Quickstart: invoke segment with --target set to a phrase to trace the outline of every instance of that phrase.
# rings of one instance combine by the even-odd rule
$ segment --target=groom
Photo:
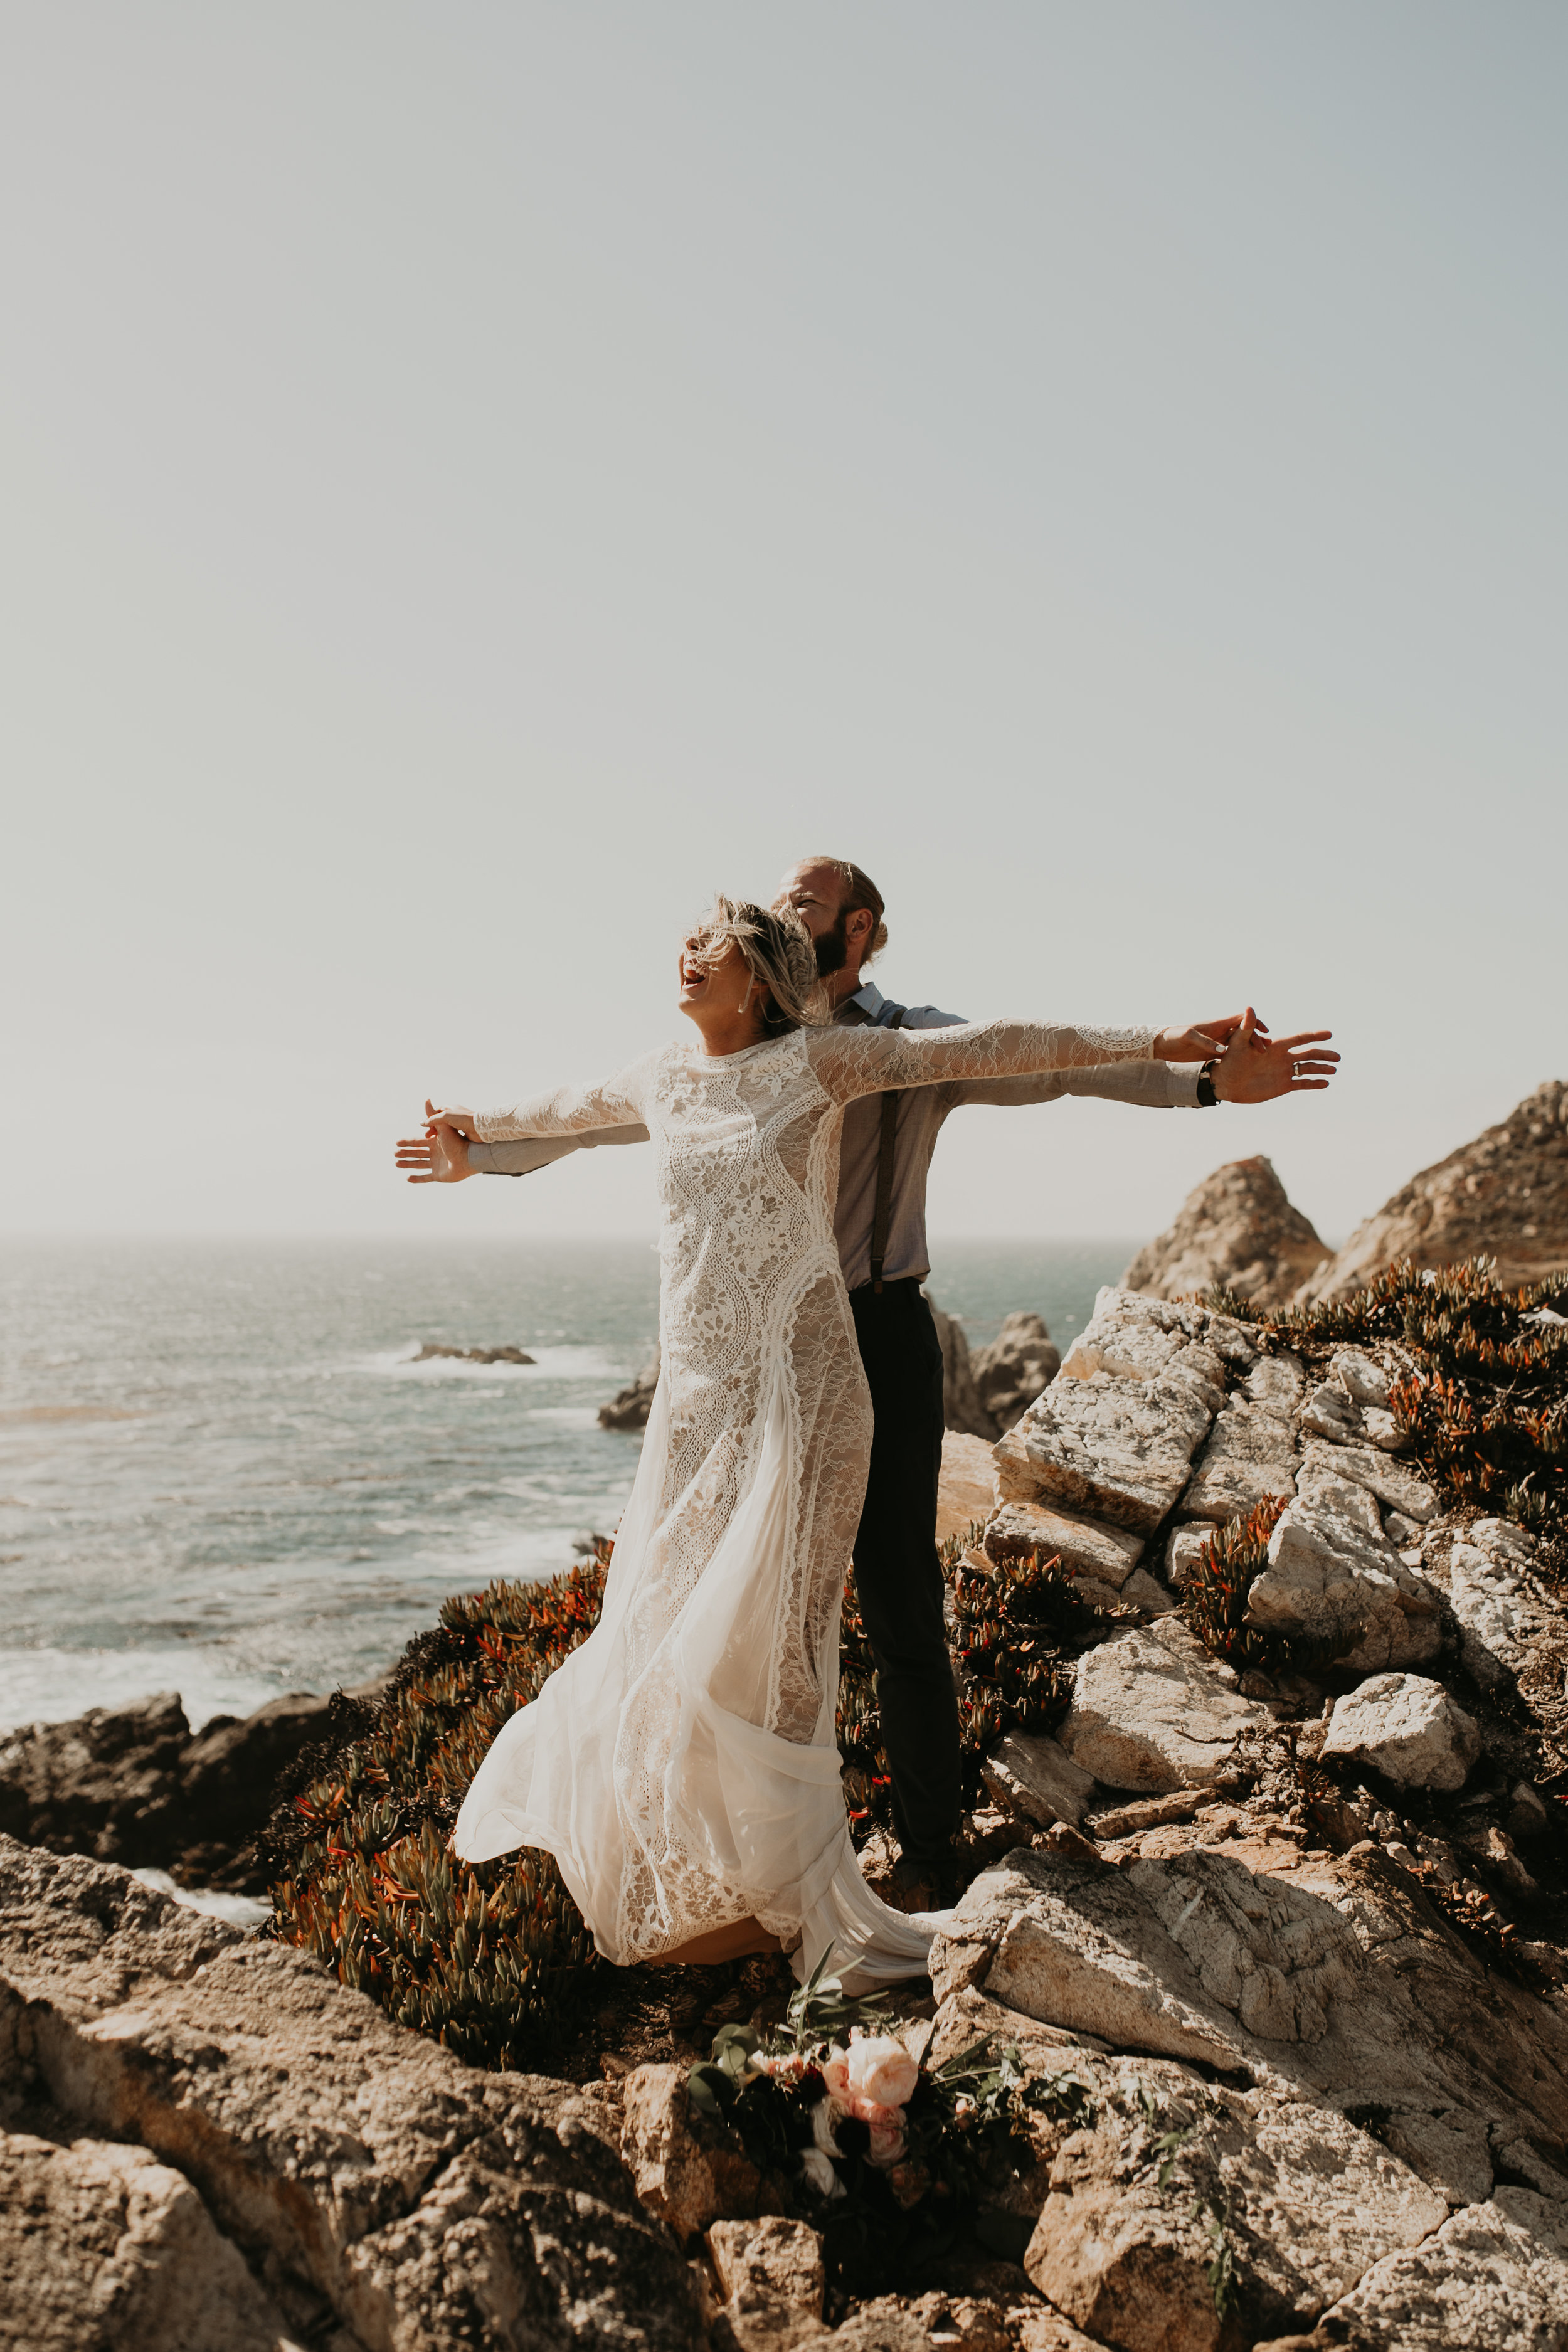
[[[962,1103],[1026,1105],[1074,1093],[1161,1108],[1256,1101],[1324,1086],[1338,1057],[1311,1051],[1327,1032],[1273,1043],[1250,1012],[1188,1034],[1192,1059],[1214,1047],[1201,1072],[1157,1060],[914,1088],[851,1102],[842,1129],[836,1234],[875,1416],[866,1499],[853,1552],[857,1591],[874,1660],[899,1842],[898,1899],[910,1911],[942,1907],[956,1893],[952,1840],[960,1821],[959,1719],[943,1619],[944,1590],[935,1547],[937,1493],[944,1427],[942,1349],[921,1285],[930,1268],[924,1223],[927,1176],[942,1123]],[[962,1024],[964,1016],[886,1000],[865,971],[888,940],[882,897],[866,873],[848,861],[813,856],[784,875],[773,905],[793,907],[810,933],[837,1024],[926,1028]],[[454,1181],[477,1172],[524,1175],[580,1148],[647,1140],[646,1128],[626,1127],[485,1146],[438,1124],[397,1145],[397,1162],[413,1182]]]

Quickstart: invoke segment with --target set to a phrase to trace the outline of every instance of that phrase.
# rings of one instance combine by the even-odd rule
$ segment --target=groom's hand
[[[396,1146],[396,1166],[406,1172],[409,1183],[461,1181],[472,1173],[468,1159],[468,1138],[461,1122],[471,1124],[472,1114],[464,1109],[437,1110],[427,1099],[426,1108],[427,1126],[421,1137],[400,1139]]]
[[[1163,1029],[1155,1035],[1152,1057],[1170,1062],[1204,1062],[1219,1056],[1246,1020],[1252,1022],[1257,1032],[1267,1038],[1268,1025],[1248,1010],[1245,1014],[1232,1015],[1183,1028]]]
[[[1257,1104],[1291,1092],[1321,1090],[1328,1085],[1341,1059],[1337,1052],[1324,1049],[1331,1032],[1299,1033],[1279,1040],[1270,1039],[1249,1008],[1236,1028],[1213,1070],[1214,1089],[1219,1100]]]

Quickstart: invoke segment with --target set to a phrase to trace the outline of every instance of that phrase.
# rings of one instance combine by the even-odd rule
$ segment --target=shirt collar
[[[874,982],[867,982],[857,991],[843,1000],[838,1009],[837,1017],[842,1018],[851,1006],[858,1008],[867,1021],[874,1023],[881,1008],[887,1001]]]

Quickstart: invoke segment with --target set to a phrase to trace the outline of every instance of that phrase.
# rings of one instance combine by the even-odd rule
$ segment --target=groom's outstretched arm
[[[576,1150],[605,1145],[649,1141],[647,1127],[628,1124],[576,1132],[569,1135],[518,1139],[491,1144],[468,1139],[449,1126],[435,1125],[426,1134],[397,1140],[396,1165],[411,1182],[459,1181],[473,1174],[526,1175]]]

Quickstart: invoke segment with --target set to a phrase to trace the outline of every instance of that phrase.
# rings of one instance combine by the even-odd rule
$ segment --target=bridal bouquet
[[[1092,2103],[1089,2087],[1068,2073],[1047,2078],[1027,2075],[1016,2049],[984,2038],[931,2068],[886,2029],[887,1995],[848,1998],[826,1973],[826,1958],[792,2000],[784,2026],[765,2038],[737,2023],[720,2030],[710,2060],[691,2068],[688,2092],[698,2111],[733,2128],[754,2165],[784,2183],[823,2228],[830,2267],[875,2273],[903,2259],[916,2238],[931,2255],[943,2251],[961,2224],[978,2222],[981,2238],[1016,2257],[1023,2248],[998,2241],[1016,2230],[1011,2217],[980,2211],[986,2191],[997,2191],[1028,2158],[1027,2116],[1031,2108],[1081,2112]]]

